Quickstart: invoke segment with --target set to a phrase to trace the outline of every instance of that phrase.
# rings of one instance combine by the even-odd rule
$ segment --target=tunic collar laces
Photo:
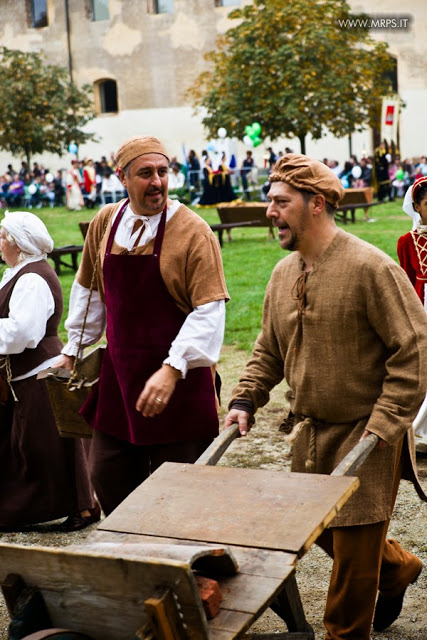
[[[298,319],[298,328],[296,342],[294,349],[294,352],[297,353],[302,337],[303,326],[302,324],[303,316],[305,312],[306,304],[306,281],[307,283],[308,272],[302,272],[294,284],[291,291],[292,298],[297,301]]]
[[[298,318],[301,319],[305,312],[306,302],[306,283],[308,275],[308,272],[302,272],[296,281],[292,288],[291,294],[293,299],[297,301],[298,314]]]

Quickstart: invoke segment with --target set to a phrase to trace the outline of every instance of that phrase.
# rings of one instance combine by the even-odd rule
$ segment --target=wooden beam
[[[378,436],[372,433],[370,433],[367,437],[359,441],[335,469],[331,475],[334,476],[351,476],[363,463],[377,444],[379,440]]]
[[[196,465],[209,465],[214,466],[233,441],[240,436],[238,424],[233,424],[232,426],[222,431],[214,440],[211,444],[195,462]]]

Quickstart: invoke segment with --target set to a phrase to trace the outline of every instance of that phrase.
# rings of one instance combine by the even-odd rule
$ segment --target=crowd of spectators
[[[39,208],[43,206],[66,206],[71,210],[81,210],[84,206],[90,209],[109,202],[115,202],[126,194],[118,177],[113,152],[108,159],[105,155],[96,161],[88,157],[83,160],[73,159],[68,169],[58,170],[55,174],[41,164],[34,162],[31,169],[24,160],[18,171],[10,164],[0,178],[0,208],[10,207]],[[263,166],[257,167],[252,150],[247,150],[240,166],[233,155],[228,162],[224,152],[218,159],[209,151],[203,150],[200,157],[191,149],[183,163],[173,156],[170,163],[169,190],[171,195],[186,203],[214,204],[219,201],[229,201],[238,197],[248,200],[266,199],[269,172],[274,164],[283,154],[268,147],[263,156]],[[337,160],[324,158],[323,162],[339,177],[345,188],[374,187],[379,200],[393,200],[397,197],[403,197],[408,187],[419,177],[427,174],[427,157],[401,159],[397,153],[393,158],[384,145],[380,145],[373,156],[358,158],[354,155],[341,165]],[[292,149],[286,147],[283,153],[291,153]],[[215,193],[213,187],[216,183],[219,187]]]
[[[57,171],[55,175],[42,165],[34,162],[31,169],[24,160],[19,170],[15,170],[12,164],[9,164],[4,174],[0,176],[0,207],[5,207],[16,208],[22,206],[29,208],[39,208],[42,206],[60,206],[64,203],[65,189],[63,175],[63,171]]]
[[[375,187],[377,194],[378,200],[387,200],[392,201],[398,198],[403,198],[407,190],[419,177],[427,175],[427,160],[426,156],[414,158],[406,158],[402,160],[399,154],[392,156],[387,150],[384,145],[380,145],[373,156],[363,157],[359,160],[354,154],[341,167],[337,161],[324,158],[323,162],[340,178],[344,188],[356,188]]]

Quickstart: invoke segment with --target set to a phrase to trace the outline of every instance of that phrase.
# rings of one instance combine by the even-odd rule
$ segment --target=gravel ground
[[[258,413],[256,425],[246,438],[235,441],[223,457],[220,463],[229,466],[260,468],[272,470],[289,470],[290,464],[289,448],[278,429],[284,413],[283,402],[284,386],[280,385],[274,390],[269,404]],[[332,561],[315,545],[298,564],[297,579],[307,619],[313,627],[317,638],[322,639],[324,632],[322,618]],[[426,504],[421,503],[410,483],[402,482],[389,535],[398,539],[406,549],[416,554],[425,564],[427,560],[426,517]],[[427,614],[426,610],[427,580],[427,571],[423,570],[416,584],[408,588],[402,613],[396,622],[385,632],[372,634],[373,640],[427,640]],[[72,534],[63,534],[52,532],[48,525],[40,525],[30,531],[4,534],[0,534],[0,541],[23,544],[61,547],[81,542],[95,529],[96,525]],[[223,381],[223,407],[227,406],[231,391],[247,359],[247,354],[225,346],[219,368]],[[287,630],[282,622],[274,613],[267,611],[250,630],[271,633]],[[7,640],[8,616],[4,602],[0,594],[0,639]],[[427,456],[418,458],[419,468],[422,478],[423,488],[427,493]]]

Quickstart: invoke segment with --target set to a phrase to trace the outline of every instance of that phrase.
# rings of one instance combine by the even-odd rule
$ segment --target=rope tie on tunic
[[[16,395],[11,382],[12,380],[12,373],[10,361],[10,357],[11,356],[8,355],[4,356],[4,361],[2,365],[0,365],[0,368],[4,368],[6,372],[6,380],[8,385],[10,389],[15,402],[18,402],[18,399]]]
[[[305,467],[308,472],[314,472],[316,464],[316,437],[315,422],[311,417],[307,417],[296,424],[294,428],[290,434],[286,436],[286,441],[291,444],[295,441],[303,429],[310,428],[309,445],[309,456],[305,463]]]
[[[294,284],[291,291],[292,299],[297,301],[298,323],[296,344],[294,350],[295,354],[298,350],[301,342],[303,329],[303,317],[305,313],[306,303],[306,283],[308,275],[308,272],[302,272]]]

